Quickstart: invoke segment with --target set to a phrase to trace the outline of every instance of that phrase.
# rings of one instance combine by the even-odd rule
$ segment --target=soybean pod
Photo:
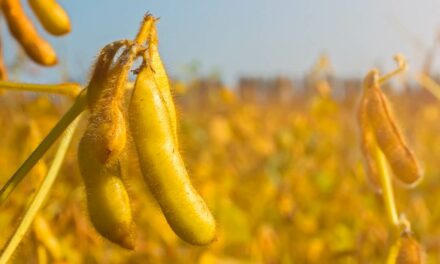
[[[377,164],[375,162],[374,157],[377,146],[374,133],[368,119],[366,105],[367,101],[364,95],[361,99],[359,112],[358,113],[358,121],[360,129],[360,142],[361,148],[365,163],[367,177],[370,183],[376,192],[381,192],[381,189]]]
[[[191,184],[187,171],[174,139],[174,135],[166,105],[155,80],[153,71],[148,65],[140,69],[136,80],[129,109],[129,120],[130,128],[139,158],[141,170],[148,184],[150,189],[162,210],[170,226],[179,237],[192,244],[199,245],[206,245],[215,239],[216,226],[215,221],[204,201]]]
[[[151,27],[150,34],[148,52],[149,52],[150,66],[153,70],[153,74],[159,91],[164,101],[164,103],[170,119],[170,123],[174,136],[177,145],[178,144],[177,135],[177,116],[169,81],[167,74],[159,53],[158,46],[158,40],[157,31],[155,23],[155,18],[150,15],[147,19],[151,19],[154,20]]]
[[[112,152],[112,156],[103,161],[100,156],[99,149],[106,148],[99,139],[103,137],[102,133],[105,131],[106,124],[100,128],[94,127],[94,123],[90,123],[79,145],[78,156],[81,174],[83,178],[86,189],[87,197],[87,206],[90,218],[94,226],[99,233],[111,241],[127,249],[133,249],[135,244],[134,227],[128,194],[122,181],[122,172],[119,158],[120,154],[119,151]],[[116,130],[124,130],[120,128]]]
[[[130,65],[126,65],[127,59],[131,64],[133,53],[131,49],[126,49],[121,57],[113,66],[113,57],[125,41],[107,45],[101,52],[97,60],[93,74],[88,86],[88,105],[91,113],[86,131],[80,142],[78,156],[81,173],[85,184],[87,195],[87,205],[91,221],[99,233],[111,241],[129,249],[133,249],[135,244],[134,229],[129,197],[122,179],[123,173],[121,164],[126,142],[126,128],[124,115],[120,107],[121,100],[120,91],[125,83]]]
[[[18,41],[25,51],[28,56],[34,61],[40,65],[49,66],[55,65],[57,62],[56,54],[50,44],[40,37],[29,19],[25,14],[23,8],[18,0],[2,0],[1,5],[2,9],[8,24],[9,29],[14,38]]]
[[[54,0],[28,0],[30,6],[47,32],[53,35],[60,36],[69,33],[71,29],[70,21],[68,16],[64,9]]]
[[[409,147],[407,145],[392,115],[390,107],[385,96],[380,88],[378,80],[378,72],[373,69],[366,77],[364,81],[364,87],[366,102],[366,110],[369,121],[373,129],[377,143],[386,157],[395,176],[402,182],[408,185],[413,185],[419,181],[422,177],[422,175],[418,163]]]
[[[113,78],[108,78],[109,74],[114,58],[119,49],[128,43],[128,41],[123,40],[119,41],[113,42],[105,46],[100,52],[96,60],[89,83],[87,87],[87,96],[88,106],[91,112],[93,112],[97,106],[100,99],[101,101],[105,94],[105,91],[109,89],[112,82],[114,82]]]

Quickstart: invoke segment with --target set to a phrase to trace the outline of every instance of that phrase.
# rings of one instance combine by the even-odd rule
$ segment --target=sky
[[[320,55],[326,53],[330,58],[335,74],[342,77],[361,77],[374,65],[390,71],[394,66],[393,55],[399,52],[407,56],[411,71],[416,72],[420,67],[426,52],[440,31],[440,1],[415,0],[223,0],[219,1],[183,0],[98,0],[94,1],[58,0],[71,16],[72,32],[67,36],[59,38],[42,33],[55,47],[58,53],[61,66],[50,69],[37,67],[31,67],[39,74],[24,78],[45,82],[56,82],[63,70],[76,80],[86,81],[90,65],[98,52],[106,43],[125,38],[133,38],[146,11],[160,18],[158,29],[161,54],[169,73],[174,77],[184,78],[189,64],[196,62],[200,64],[200,73],[206,75],[217,71],[227,84],[234,85],[240,76],[258,76],[269,77],[282,74],[291,77],[300,76],[308,71]],[[3,24],[2,35],[6,41],[5,48],[7,61],[12,61],[15,42],[8,37],[7,29]],[[440,70],[440,62],[435,62],[435,69]]]

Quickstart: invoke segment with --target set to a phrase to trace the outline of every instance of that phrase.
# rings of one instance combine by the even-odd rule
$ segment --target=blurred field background
[[[194,184],[208,203],[218,222],[218,240],[208,247],[193,247],[179,240],[169,228],[140,175],[135,161],[129,162],[130,173],[126,177],[131,195],[138,235],[136,252],[123,250],[99,237],[89,222],[85,205],[85,195],[76,160],[76,149],[82,128],[78,132],[59,177],[41,214],[50,227],[56,246],[54,250],[69,263],[313,263],[383,263],[387,256],[390,242],[381,195],[377,195],[366,179],[360,152],[356,115],[360,89],[359,80],[336,80],[323,71],[319,74],[311,74],[301,82],[294,82],[284,77],[267,80],[246,78],[233,91],[215,78],[196,78],[189,82],[174,81],[173,86],[179,109],[181,147]],[[440,214],[438,202],[440,141],[437,136],[440,131],[440,103],[428,92],[418,87],[410,87],[403,83],[404,90],[397,92],[388,86],[385,90],[393,104],[399,122],[425,169],[425,177],[421,184],[411,191],[396,186],[397,208],[410,219],[416,236],[425,248],[430,263],[436,263],[440,258],[440,246],[438,221]],[[6,180],[55,123],[71,102],[55,96],[6,92],[0,99],[2,108],[1,125],[4,129],[0,141],[2,183]],[[3,209],[0,219],[2,244],[10,236],[30,194],[34,191],[44,173],[44,165],[40,164],[14,193]],[[30,233],[15,254],[14,263],[37,263],[40,242],[37,234]],[[52,151],[44,159],[50,162]],[[50,249],[47,253],[49,259],[53,258]]]

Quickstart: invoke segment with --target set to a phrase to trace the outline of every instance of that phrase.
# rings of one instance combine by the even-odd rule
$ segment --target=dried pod
[[[48,32],[53,35],[57,35],[57,36],[66,34],[71,31],[71,26],[69,18],[67,14],[63,8],[54,0],[28,0],[29,4],[43,26],[46,30]]]
[[[377,166],[375,162],[374,155],[377,145],[376,146],[375,136],[370,124],[369,124],[366,107],[366,100],[363,96],[361,99],[358,115],[358,121],[360,129],[361,137],[361,147],[362,153],[364,158],[367,171],[367,175],[369,182],[377,192],[381,192],[381,187],[379,178],[379,174]]]
[[[423,259],[423,251],[419,243],[412,235],[408,233],[405,233],[401,236],[400,241],[400,245],[396,261],[397,264],[421,264],[424,262]]]
[[[18,41],[25,51],[26,53],[32,60],[41,65],[48,66],[54,66],[57,62],[56,54],[50,44],[40,37],[29,19],[25,14],[23,8],[18,0],[1,0],[1,6],[8,24],[9,29],[14,38]]]
[[[118,157],[122,152],[125,147],[126,141],[126,128],[124,115],[117,105],[111,105],[104,111],[98,111],[92,114],[89,119],[89,123],[87,133],[93,133],[95,144],[93,151],[100,162],[104,163]]]
[[[372,127],[378,144],[388,161],[396,177],[402,182],[408,185],[415,185],[422,177],[422,175],[418,164],[412,152],[406,144],[393,116],[392,116],[390,107],[385,96],[380,88],[378,80],[378,72],[374,70],[368,73],[364,80],[364,94],[366,102],[366,108],[369,121]]]
[[[155,198],[158,202],[169,224],[178,236],[189,243],[197,245],[206,245],[215,239],[216,228],[215,221],[204,201],[196,191],[191,183],[181,156],[177,148],[167,109],[163,98],[160,92],[152,69],[147,66],[141,68],[136,80],[129,110],[129,118],[130,128],[138,155],[142,172]]]
[[[387,263],[404,264],[421,264],[425,263],[425,256],[424,251],[422,247],[419,243],[414,237],[411,232],[405,230],[401,235],[391,249],[388,261]]]
[[[116,54],[120,49],[122,47],[127,44],[127,41],[116,41],[105,46],[100,52],[96,60],[89,83],[87,87],[87,95],[88,105],[91,112],[93,112],[99,100],[103,100],[104,97],[108,97],[110,96],[105,94],[111,93],[110,89],[112,89],[111,84],[115,81],[111,78],[109,78],[109,74],[114,58]]]
[[[126,44],[126,41],[119,41],[106,46],[101,52],[97,60],[93,74],[87,89],[87,96],[89,108],[91,112],[89,123],[89,129],[95,131],[96,141],[100,143],[96,147],[96,154],[101,162],[106,162],[111,156],[117,157],[125,146],[126,138],[126,132],[125,119],[120,107],[123,94],[126,84],[130,67],[135,57],[135,53],[132,48],[126,48],[120,57],[113,66],[113,59],[120,47]]]

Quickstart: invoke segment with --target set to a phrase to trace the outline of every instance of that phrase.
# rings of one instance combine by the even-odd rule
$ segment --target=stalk
[[[76,127],[78,123],[77,119],[67,129],[62,138],[52,163],[46,176],[28,207],[16,230],[6,245],[0,257],[0,264],[6,264],[21,241],[32,223],[35,216],[45,200],[57,176],[73,136]]]
[[[9,180],[5,184],[0,191],[0,206],[5,202],[11,193],[15,188],[23,179],[26,175],[35,165],[42,157],[48,150],[63,132],[76,118],[79,114],[85,110],[86,104],[86,93],[84,90],[77,98],[73,105],[64,115],[61,119],[32,153],[24,162]]]
[[[76,83],[71,83],[49,84],[41,84],[25,83],[21,83],[6,81],[0,81],[0,89],[20,91],[35,92],[53,93],[58,94],[65,95],[71,97],[75,97],[79,94],[81,90],[81,86]]]

